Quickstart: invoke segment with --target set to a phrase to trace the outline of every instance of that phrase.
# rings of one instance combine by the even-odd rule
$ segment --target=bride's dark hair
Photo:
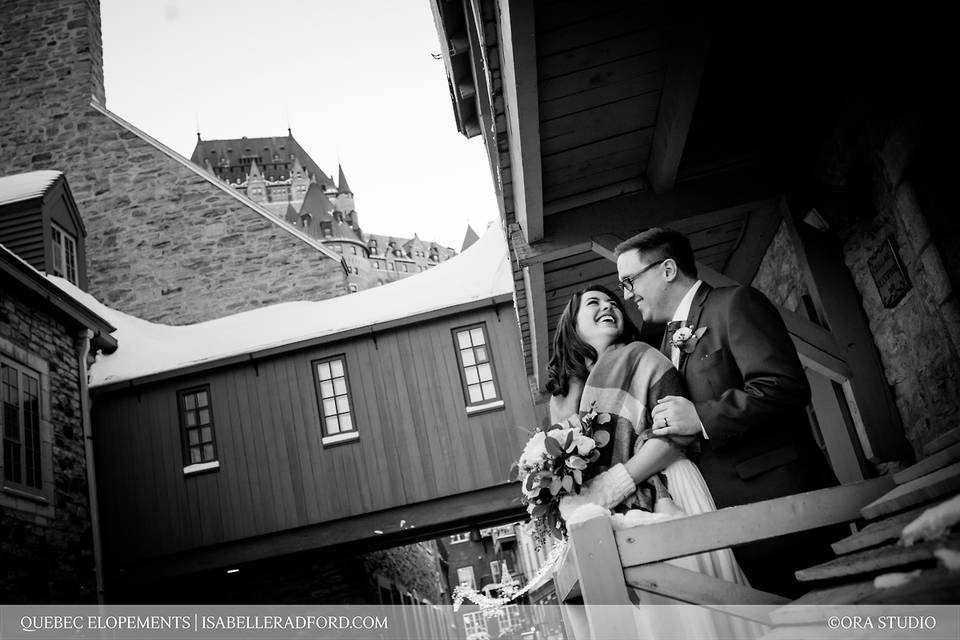
[[[552,352],[547,368],[546,388],[554,396],[568,394],[570,379],[575,378],[585,381],[589,372],[586,364],[587,360],[596,361],[597,354],[594,348],[581,339],[577,331],[576,318],[584,294],[593,291],[605,293],[620,311],[623,319],[622,331],[614,343],[624,344],[640,340],[640,332],[628,316],[621,300],[606,287],[599,285],[591,285],[574,293],[564,309],[558,322],[553,342]]]

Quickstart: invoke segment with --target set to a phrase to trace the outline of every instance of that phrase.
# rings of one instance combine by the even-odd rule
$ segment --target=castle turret
[[[265,191],[266,182],[255,160],[252,160],[249,170],[246,177],[247,191],[247,196],[252,200],[256,202],[261,203],[266,201],[266,189]]]

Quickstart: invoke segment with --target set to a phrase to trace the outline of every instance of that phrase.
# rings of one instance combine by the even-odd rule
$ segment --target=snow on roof
[[[48,277],[118,328],[113,334],[119,345],[115,353],[100,357],[90,370],[90,387],[97,387],[312,339],[512,293],[513,285],[505,237],[498,224],[491,224],[484,236],[468,250],[422,273],[382,286],[327,300],[282,303],[192,325],[174,326],[152,323],[109,308],[62,278]]]
[[[63,175],[61,171],[47,170],[41,170],[0,177],[0,206],[33,198],[43,195],[58,178]]]

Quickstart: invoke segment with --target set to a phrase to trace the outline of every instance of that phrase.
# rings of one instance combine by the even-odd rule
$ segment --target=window
[[[219,468],[214,437],[214,423],[208,385],[178,392],[179,406],[184,454],[184,474],[190,474]]]
[[[0,416],[3,444],[3,482],[38,490],[43,488],[41,440],[40,393],[40,374],[3,357],[0,361],[0,401],[2,408]]]
[[[476,587],[474,573],[474,569],[471,565],[466,567],[457,568],[458,585],[465,586],[475,589]]]
[[[500,583],[500,561],[491,561],[489,564],[491,572],[491,581],[494,583]]]
[[[450,536],[450,540],[451,544],[455,544],[465,542],[469,540],[469,532],[464,532],[456,534]]]
[[[322,443],[328,445],[357,439],[358,435],[353,420],[345,359],[344,355],[314,362],[315,381],[323,431]]]
[[[461,379],[468,413],[501,407],[503,403],[498,393],[493,364],[489,350],[484,324],[454,330],[454,339],[460,365]]]
[[[371,260],[371,264],[373,268],[378,269],[382,268],[381,267],[380,262],[377,260]]]
[[[52,271],[53,275],[62,277],[77,285],[77,257],[76,241],[72,236],[55,224],[51,224],[51,235],[53,255],[53,266]]]

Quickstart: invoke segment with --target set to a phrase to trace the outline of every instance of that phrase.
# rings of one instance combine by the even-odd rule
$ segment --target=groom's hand
[[[695,407],[691,401],[681,396],[666,396],[659,400],[651,413],[653,420],[653,434],[657,436],[688,436],[701,434],[701,423],[696,411]]]

